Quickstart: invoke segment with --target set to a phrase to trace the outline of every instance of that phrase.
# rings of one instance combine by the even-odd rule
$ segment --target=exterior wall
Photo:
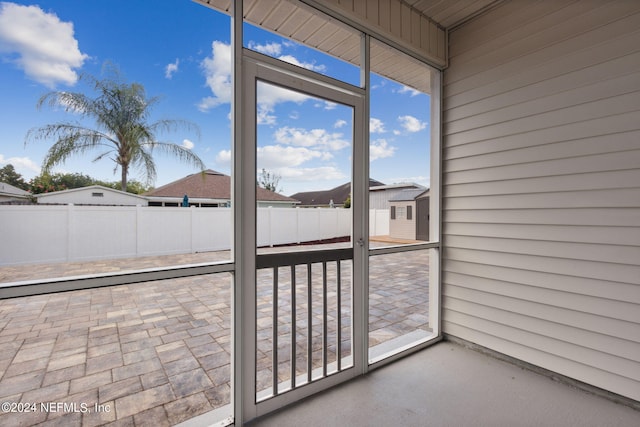
[[[389,229],[389,236],[397,238],[415,240],[416,236],[416,205],[415,201],[401,201],[396,202],[390,202],[391,206],[396,208],[396,218],[391,220],[391,214],[390,212]],[[405,208],[405,216],[402,218],[398,218],[397,213],[398,208]],[[407,207],[411,207],[411,219],[406,218]]]
[[[36,195],[38,203],[59,204],[76,204],[99,205],[125,205],[134,206],[138,205],[145,206],[149,203],[145,198],[136,196],[102,187],[87,187],[80,189],[76,189]],[[101,193],[102,197],[97,197],[92,194]]]
[[[640,35],[640,1],[537,2],[514,0],[470,21],[450,34],[450,68],[444,73],[443,222],[443,328],[444,332],[636,400],[640,400]]]
[[[25,201],[29,199],[30,193],[21,189],[5,183],[0,182],[0,202],[8,202]]]
[[[369,209],[389,209],[389,204],[388,199],[393,195],[387,190],[380,191],[369,191]]]

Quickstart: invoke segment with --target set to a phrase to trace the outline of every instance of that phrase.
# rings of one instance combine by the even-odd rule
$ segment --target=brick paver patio
[[[130,425],[173,425],[230,403],[230,321],[231,273],[216,274],[46,295],[0,300],[0,402],[9,402],[9,408],[22,413],[0,412],[0,426],[58,425],[63,426]],[[419,329],[428,330],[428,256],[425,251],[371,257],[370,265],[370,347]],[[311,329],[307,324],[305,272],[296,273],[297,339],[297,374],[306,374],[307,334],[312,333],[312,361],[315,368],[321,361],[322,302],[317,284],[320,270],[314,267],[312,319]],[[271,272],[262,270],[259,274],[257,379],[259,391],[272,385],[272,363]],[[223,252],[177,256],[66,265],[73,275],[88,271],[113,271],[178,263],[193,263],[228,258]],[[284,273],[279,280],[278,381],[289,381],[291,334],[291,296],[288,278]],[[342,261],[342,356],[350,354],[350,262]],[[336,359],[336,314],[335,269],[329,268],[328,321],[328,362]],[[0,278],[50,277],[58,264],[33,270],[0,268]]]

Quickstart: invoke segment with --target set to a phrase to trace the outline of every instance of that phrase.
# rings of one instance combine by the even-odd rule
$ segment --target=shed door
[[[416,240],[429,241],[429,196],[424,198],[420,198],[416,200]]]

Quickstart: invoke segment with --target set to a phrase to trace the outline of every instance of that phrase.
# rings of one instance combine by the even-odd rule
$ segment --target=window
[[[369,235],[369,363],[374,364],[413,345],[424,343],[438,335],[437,303],[439,299],[437,281],[437,233],[429,233],[429,210],[438,208],[429,204],[429,200],[414,204],[411,200],[426,192],[432,194],[436,190],[438,166],[437,135],[432,132],[431,125],[437,123],[438,87],[435,83],[439,74],[423,63],[379,41],[371,39],[369,142],[369,205],[370,212]],[[394,312],[398,314],[392,327],[384,313],[392,301],[404,301],[396,306]]]

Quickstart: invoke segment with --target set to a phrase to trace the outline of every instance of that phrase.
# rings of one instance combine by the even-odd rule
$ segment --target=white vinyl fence
[[[202,252],[231,249],[232,213],[230,208],[193,208],[114,206],[34,205],[9,205],[0,207],[0,266],[60,262],[67,262]],[[351,209],[258,208],[258,246],[289,244],[348,236],[351,232]],[[371,235],[388,234],[388,211],[371,210]]]

